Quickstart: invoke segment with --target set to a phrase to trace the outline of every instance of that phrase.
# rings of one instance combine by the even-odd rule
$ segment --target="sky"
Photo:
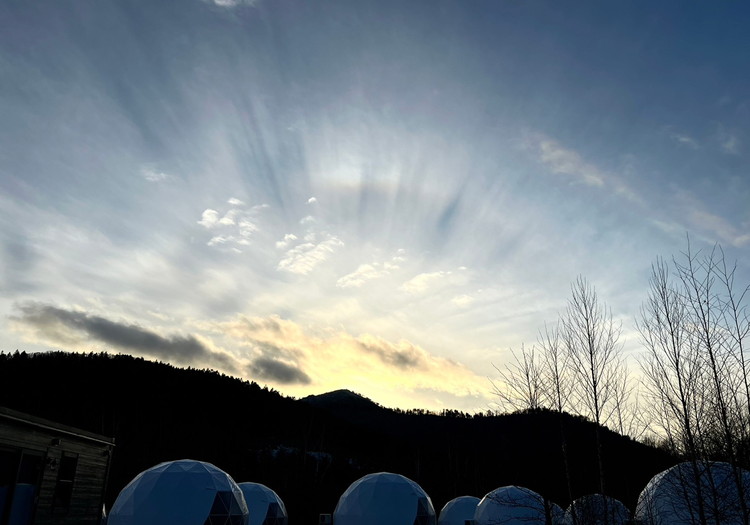
[[[688,234],[695,250],[721,244],[744,284],[750,280],[750,5],[744,2],[455,1],[285,0],[57,0],[0,3],[0,350],[121,352],[184,366],[215,369],[300,397],[346,387],[389,407],[484,411],[493,406],[490,380],[522,343],[528,344],[565,309],[573,280],[584,275],[623,326],[622,349],[635,364],[640,347],[634,321],[647,295],[651,263],[684,251]]]

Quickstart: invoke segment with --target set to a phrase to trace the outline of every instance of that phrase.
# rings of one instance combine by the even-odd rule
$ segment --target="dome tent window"
[[[205,525],[245,525],[240,505],[235,495],[230,491],[217,491],[210,513],[204,524]]]

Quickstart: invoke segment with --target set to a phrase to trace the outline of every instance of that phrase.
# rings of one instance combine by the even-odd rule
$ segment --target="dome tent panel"
[[[180,460],[160,464],[139,474],[120,492],[108,516],[108,525],[247,525],[248,511],[241,490],[228,474],[211,464],[192,460]]]
[[[541,495],[527,488],[515,486],[506,486],[496,489],[484,496],[476,508],[474,518],[476,525],[496,525],[500,524],[507,525],[546,525],[545,499]]]
[[[600,494],[593,494],[584,496],[573,501],[566,511],[565,516],[565,520],[568,524],[585,525],[624,525],[630,520],[630,513],[626,506],[621,502],[614,498]]]
[[[464,525],[467,520],[473,520],[476,508],[480,501],[479,498],[471,496],[461,496],[447,502],[440,512],[438,521],[438,525]]]
[[[750,509],[750,472],[740,468],[736,473],[730,464],[722,462],[708,462],[699,461],[681,463],[654,476],[639,495],[634,518],[648,525],[676,525],[699,523],[701,514],[707,522],[723,525],[743,525],[741,496],[744,500],[746,509]],[[738,488],[737,476],[741,482]]]
[[[419,485],[406,477],[396,474],[382,472],[367,475],[354,482],[341,496],[334,512],[333,520],[336,525],[436,525],[436,516],[430,499]]]
[[[268,487],[259,483],[243,482],[238,484],[244,496],[249,512],[249,516],[248,525],[287,525],[288,521],[288,517],[285,505],[277,493]]]

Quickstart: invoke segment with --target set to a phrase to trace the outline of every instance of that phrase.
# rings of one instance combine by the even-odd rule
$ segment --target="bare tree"
[[[669,266],[660,258],[653,266],[648,299],[642,307],[637,326],[645,351],[641,366],[645,379],[644,384],[651,398],[652,406],[658,408],[652,415],[653,420],[677,451],[690,457],[702,457],[701,443],[699,438],[701,423],[705,418],[706,407],[704,401],[704,371],[698,347],[691,336],[692,329],[688,311],[681,294],[669,285]]]
[[[700,462],[716,458],[725,460],[729,463],[739,496],[739,504],[744,524],[748,525],[749,512],[741,467],[747,464],[746,446],[750,436],[750,373],[745,352],[750,327],[745,301],[749,288],[737,288],[735,284],[736,266],[727,266],[724,251],[718,246],[707,252],[693,252],[688,238],[688,246],[680,259],[673,259],[674,277],[670,276],[668,265],[660,258],[653,266],[648,300],[642,308],[638,326],[646,351],[642,366],[646,385],[652,400],[652,415],[675,450],[681,453],[692,465],[692,473],[698,473]],[[703,497],[698,497],[696,503],[700,522],[705,524],[711,509],[703,507]],[[690,480],[699,492],[706,487],[696,479]],[[715,499],[716,494],[705,494]]]
[[[704,372],[698,348],[691,336],[691,323],[683,295],[670,286],[668,266],[661,258],[652,267],[649,296],[642,308],[637,325],[645,350],[645,356],[641,364],[647,390],[651,397],[652,417],[667,438],[672,448],[681,452],[692,462],[693,468],[688,472],[693,474],[692,486],[697,489],[696,509],[701,525],[706,523],[706,510],[703,506],[702,486],[699,476],[698,460],[702,455],[701,425],[706,411],[704,400]]]
[[[736,414],[735,430],[739,441],[737,453],[737,458],[740,465],[746,469],[750,464],[750,452],[747,447],[750,443],[750,373],[748,360],[745,354],[750,333],[750,318],[745,300],[750,290],[750,285],[738,288],[735,283],[735,278],[737,265],[727,265],[723,249],[719,246],[720,256],[719,264],[716,265],[718,278],[723,291],[723,323],[726,328],[727,334],[725,340],[727,351],[737,370],[737,381],[740,387],[734,391],[732,398]]]
[[[726,325],[726,321],[732,318],[731,311],[740,312],[742,307],[734,303],[733,284],[733,273],[727,274],[723,251],[716,246],[707,254],[693,253],[688,239],[687,251],[683,253],[684,261],[675,263],[693,329],[693,335],[700,349],[709,378],[711,411],[717,432],[709,434],[709,438],[718,438],[713,442],[732,467],[736,484],[740,494],[740,501],[744,524],[748,525],[750,521],[738,459],[738,437],[743,431],[739,430],[746,420],[744,410],[738,410],[738,405],[742,406],[740,393],[748,371],[744,367],[744,356],[738,360],[733,335],[735,327]],[[718,291],[715,280],[723,280],[728,288]]]
[[[572,388],[572,384],[568,372],[568,363],[569,357],[560,339],[560,321],[552,328],[545,324],[544,330],[539,332],[538,344],[542,357],[542,372],[545,398],[548,405],[558,412],[563,466],[569,501],[573,501],[573,489],[569,463],[567,433],[565,422],[565,412],[569,405]],[[573,525],[578,525],[577,515],[573,513],[572,517]]]
[[[543,383],[542,369],[534,346],[528,348],[523,345],[518,353],[511,350],[512,360],[506,364],[504,368],[493,365],[501,377],[496,381],[492,381],[493,392],[498,398],[504,409],[519,410],[537,409],[542,407],[545,389]]]
[[[604,304],[600,303],[595,290],[585,278],[579,276],[571,286],[572,294],[561,320],[561,338],[568,355],[571,374],[575,379],[573,394],[577,406],[582,412],[596,423],[596,435],[600,492],[606,495],[602,443],[600,426],[606,424],[615,411],[618,401],[618,380],[621,374],[620,367],[622,363],[620,356],[621,346],[619,342],[621,326],[613,320],[611,312]]]
[[[568,355],[565,351],[560,338],[560,326],[559,322],[552,328],[545,324],[544,330],[539,332],[537,347],[540,354],[542,380],[545,405],[561,414],[569,408],[572,384],[568,374]]]

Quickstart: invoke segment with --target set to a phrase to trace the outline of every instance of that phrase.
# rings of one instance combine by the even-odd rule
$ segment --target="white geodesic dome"
[[[241,490],[228,474],[209,463],[191,460],[181,460],[162,463],[139,474],[121,491],[110,511],[107,525],[248,525],[248,510]]]
[[[566,511],[565,516],[565,520],[568,525],[624,525],[630,518],[630,513],[626,506],[621,502],[614,498],[600,494],[592,494],[584,496],[573,501]]]
[[[705,522],[724,525],[741,525],[743,521],[740,494],[743,493],[746,508],[750,509],[750,472],[739,468],[736,473],[741,484],[738,488],[737,478],[730,464],[722,462],[684,462],[658,474],[652,478],[640,494],[635,513],[635,519],[641,520],[647,525],[689,525],[700,522],[701,513],[705,518]]]
[[[451,500],[441,509],[438,521],[438,525],[464,525],[466,521],[474,518],[475,511],[480,501],[479,498],[471,496],[462,496]]]
[[[341,496],[334,512],[333,521],[336,525],[436,525],[436,516],[431,500],[421,487],[413,481],[399,474],[382,472],[367,475],[354,482]]]
[[[476,525],[546,525],[545,500],[541,495],[527,488],[515,486],[505,486],[494,490],[486,495],[480,502],[476,509],[474,518]]]
[[[288,516],[284,503],[275,491],[260,483],[243,482],[238,484],[242,492],[249,511],[249,516],[248,525],[287,525],[288,521]]]

